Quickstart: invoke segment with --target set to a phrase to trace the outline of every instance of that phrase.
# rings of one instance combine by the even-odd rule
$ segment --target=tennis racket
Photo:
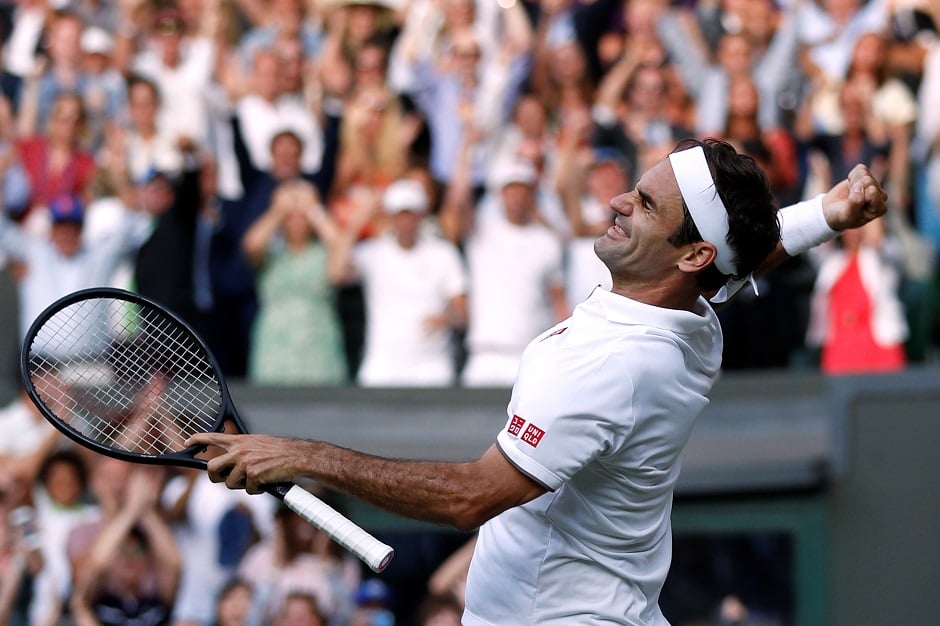
[[[229,423],[240,433],[248,432],[238,415],[218,365],[205,344],[184,321],[160,305],[136,294],[113,288],[92,288],[69,294],[49,306],[33,322],[24,341],[21,356],[21,372],[28,395],[49,422],[74,441],[101,454],[132,462],[172,465],[205,469],[208,461],[198,458],[204,447],[185,447],[184,442],[195,433],[224,431]],[[386,568],[395,552],[305,489],[290,483],[270,485],[265,489],[379,573]]]

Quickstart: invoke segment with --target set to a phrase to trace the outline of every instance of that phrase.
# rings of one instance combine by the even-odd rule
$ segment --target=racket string
[[[49,410],[84,437],[105,446],[139,454],[155,456],[181,451],[185,441],[192,433],[210,431],[222,409],[222,389],[211,361],[200,342],[172,318],[155,308],[102,298],[79,301],[66,306],[52,315],[38,332],[30,348],[31,381]]]

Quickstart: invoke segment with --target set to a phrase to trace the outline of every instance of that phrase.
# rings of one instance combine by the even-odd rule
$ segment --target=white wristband
[[[778,219],[780,226],[780,243],[789,256],[796,256],[822,243],[834,239],[840,232],[832,229],[826,221],[822,201],[824,194],[820,194],[812,199],[780,209],[778,213]]]

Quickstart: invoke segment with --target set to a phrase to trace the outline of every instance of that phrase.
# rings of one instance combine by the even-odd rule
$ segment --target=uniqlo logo
[[[533,447],[537,447],[541,439],[544,434],[543,430],[530,423],[522,435],[521,439]]]
[[[525,420],[517,415],[513,415],[511,419],[507,429],[510,434],[518,437],[520,433],[525,422]]]

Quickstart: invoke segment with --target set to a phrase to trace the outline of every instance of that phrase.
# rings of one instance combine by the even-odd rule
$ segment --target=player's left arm
[[[207,433],[193,436],[186,444],[218,447],[222,452],[208,463],[209,477],[215,482],[224,482],[230,489],[245,489],[250,493],[259,493],[266,484],[310,479],[395,514],[426,521],[450,525],[462,530],[472,530],[506,509],[520,505],[544,493],[546,489],[511,465],[494,444],[478,460],[467,462],[414,461],[383,458],[316,441],[283,438],[266,435],[231,435]]]
[[[851,171],[846,179],[841,181],[824,194],[821,201],[821,215],[819,205],[812,201],[780,209],[780,215],[790,218],[781,222],[781,240],[775,249],[754,272],[754,276],[761,276],[791,257],[797,255],[818,244],[835,237],[840,231],[860,227],[884,215],[887,210],[887,194],[865,164],[858,164]]]

